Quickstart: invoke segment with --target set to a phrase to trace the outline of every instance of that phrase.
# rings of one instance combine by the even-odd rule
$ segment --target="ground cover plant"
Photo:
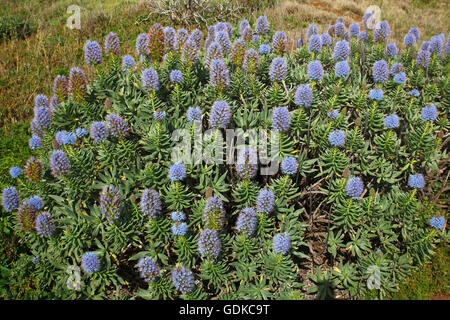
[[[245,20],[236,26],[220,21],[205,32],[152,25],[135,39],[136,55],[121,55],[122,43],[115,33],[85,42],[84,65],[71,68],[69,76],[57,75],[52,92],[36,94],[29,146],[33,155],[21,167],[10,168],[11,185],[3,189],[2,204],[8,215],[1,221],[18,235],[25,252],[20,262],[36,274],[37,286],[51,298],[248,299],[280,299],[344,297],[358,298],[374,292],[381,298],[396,290],[400,282],[431,255],[439,243],[446,243],[446,218],[435,208],[446,189],[446,169],[448,128],[448,69],[450,42],[443,33],[421,42],[418,28],[410,28],[400,49],[390,41],[390,25],[383,20],[373,32],[365,27],[372,16],[366,15],[363,24],[346,25],[342,18],[320,34],[316,25],[309,25],[307,37],[299,39],[295,52],[288,52],[286,33],[272,29],[263,15],[252,24]],[[224,162],[201,158],[194,151],[182,159],[176,132],[196,150],[209,151]],[[230,156],[219,148],[229,145],[229,131],[250,133],[242,139],[247,143]],[[96,76],[89,83],[83,70],[89,70]],[[267,156],[262,153],[267,142]]]

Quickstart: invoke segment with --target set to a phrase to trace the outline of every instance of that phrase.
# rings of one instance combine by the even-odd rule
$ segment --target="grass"
[[[70,68],[74,66],[84,67],[83,60],[83,44],[90,38],[101,43],[107,33],[112,31],[117,33],[123,44],[122,53],[135,54],[134,43],[138,34],[147,31],[150,25],[157,21],[166,25],[170,23],[165,16],[150,15],[151,1],[127,0],[105,0],[100,3],[87,0],[80,0],[76,2],[81,8],[81,30],[71,30],[64,26],[71,13],[67,13],[67,8],[74,2],[70,0],[51,1],[35,0],[6,0],[1,3],[0,18],[13,17],[30,25],[30,33],[25,37],[15,36],[10,40],[0,40],[0,187],[9,183],[8,171],[11,166],[23,164],[30,155],[27,143],[29,136],[29,122],[32,115],[34,97],[40,93],[51,95],[53,79],[58,74],[68,75]],[[254,22],[259,15],[266,15],[273,29],[285,30],[293,45],[310,23],[316,23],[322,33],[340,16],[344,16],[347,25],[354,22],[361,23],[366,8],[373,3],[381,8],[381,19],[389,21],[394,39],[401,48],[403,36],[414,24],[421,29],[421,40],[427,40],[433,35],[445,31],[449,23],[449,2],[436,0],[390,1],[308,0],[237,0],[242,7],[247,8],[248,12],[245,17]],[[448,297],[449,248],[443,248],[437,252],[430,263],[414,273],[408,282],[403,285],[392,299],[428,299]],[[258,11],[252,9],[259,5]],[[231,1],[218,1],[224,3]],[[87,72],[88,79],[91,75]]]
[[[448,247],[444,247],[437,250],[436,254],[432,257],[431,261],[413,273],[407,282],[401,285],[399,291],[392,295],[392,299],[397,300],[450,300],[450,287],[449,283],[450,269],[450,250]]]
[[[8,172],[12,166],[18,166],[23,167],[24,162],[30,157],[31,153],[28,147],[29,131],[29,124],[15,124],[8,129],[10,130],[2,129],[0,131],[0,187],[2,188],[8,185],[12,182]]]

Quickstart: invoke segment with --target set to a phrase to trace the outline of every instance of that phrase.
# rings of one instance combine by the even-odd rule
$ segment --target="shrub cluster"
[[[400,281],[432,254],[436,244],[446,239],[446,218],[431,211],[424,197],[430,175],[439,174],[440,160],[448,156],[441,139],[448,134],[450,40],[441,34],[419,45],[419,30],[413,27],[399,48],[390,41],[390,26],[384,21],[373,31],[353,23],[348,29],[341,17],[323,35],[311,24],[306,40],[300,39],[296,51],[288,52],[290,44],[284,32],[271,29],[266,17],[259,17],[253,25],[244,19],[237,28],[224,21],[208,28],[207,33],[154,25],[136,39],[136,55],[123,55],[122,42],[115,33],[85,43],[85,67],[95,69],[95,78],[89,83],[81,67],[72,68],[69,77],[57,75],[51,97],[36,95],[29,145],[33,155],[22,167],[10,168],[15,184],[3,189],[2,202],[5,213],[16,217],[15,232],[25,246],[40,288],[57,298],[110,298],[122,295],[155,299],[266,298],[289,299],[308,293],[324,298],[339,289],[348,297],[360,297],[370,291],[374,272],[380,275],[376,288],[381,297],[396,289]],[[263,175],[261,156],[262,137],[235,152],[235,162],[211,163],[197,159],[194,152],[184,162],[173,157],[178,142],[171,133],[184,128],[184,139],[205,150],[211,143],[224,146],[226,129],[264,129],[268,140],[275,141],[279,151],[269,148],[269,158],[278,170]],[[198,133],[212,128],[212,138],[198,141]]]

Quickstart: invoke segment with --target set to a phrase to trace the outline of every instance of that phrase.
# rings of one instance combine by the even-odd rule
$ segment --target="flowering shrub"
[[[259,17],[254,25],[245,20],[235,29],[222,21],[204,32],[152,25],[133,42],[137,52],[125,52],[117,34],[109,33],[105,39],[93,39],[85,44],[85,65],[72,68],[68,79],[58,74],[52,93],[36,95],[29,147],[33,155],[23,166],[10,168],[10,185],[2,190],[3,213],[14,218],[16,235],[20,235],[43,289],[60,298],[109,298],[120,285],[132,296],[155,299],[236,299],[289,298],[317,293],[323,299],[330,293],[319,279],[328,279],[327,284],[347,297],[361,297],[371,290],[366,284],[375,266],[381,273],[378,291],[381,298],[394,290],[411,269],[423,263],[447,235],[445,216],[429,213],[432,190],[446,185],[432,180],[448,156],[442,139],[448,136],[449,85],[447,44],[437,35],[425,48],[419,45],[419,29],[413,28],[399,47],[389,44],[391,29],[384,21],[373,32],[355,23],[348,27],[341,17],[327,32],[312,24],[296,50],[292,53],[285,32],[273,30],[265,17]],[[77,285],[68,285],[68,268],[77,267],[82,269]],[[241,137],[244,145],[228,148],[235,138],[228,139],[230,131],[250,133]],[[90,69],[95,78],[87,80],[83,70]],[[320,270],[311,267],[319,262]]]

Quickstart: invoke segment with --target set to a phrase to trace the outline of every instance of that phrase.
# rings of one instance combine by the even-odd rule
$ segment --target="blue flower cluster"
[[[176,222],[182,222],[185,218],[185,214],[183,212],[179,211],[175,211],[171,213],[171,219]]]
[[[194,39],[190,38],[184,43],[182,50],[182,62],[188,65],[192,65],[196,63],[197,63],[198,59],[197,48],[198,48],[198,44]]]
[[[140,204],[140,208],[142,213],[146,216],[150,218],[156,218],[159,213],[160,213],[161,209],[161,201],[158,192],[152,189],[145,189],[142,194]]]
[[[221,249],[221,243],[216,230],[212,229],[204,229],[200,234],[197,244],[198,244],[198,250],[202,258],[207,259],[213,262],[217,259]]]
[[[143,71],[142,76],[142,85],[145,91],[149,92],[152,91],[157,91],[159,88],[159,78],[157,72],[152,68],[148,68]]]
[[[172,70],[170,73],[170,77],[169,75],[170,82],[175,83],[182,83],[183,81],[183,75],[181,71],[179,70]]]
[[[109,131],[111,135],[118,138],[122,138],[128,134],[129,128],[128,124],[119,116],[115,114],[109,114],[106,119],[106,124]]]
[[[225,211],[222,200],[216,197],[211,197],[208,201],[204,209],[203,214],[202,220],[204,224],[205,228],[219,230],[223,227],[225,216]]]
[[[184,164],[177,162],[170,167],[169,172],[169,178],[173,181],[181,181],[184,179],[185,175],[185,168]]]
[[[398,84],[405,84],[406,82],[406,74],[403,72],[395,74],[394,78],[394,82]]]
[[[352,24],[351,24],[349,28],[351,37],[358,37],[360,29],[359,31],[359,24],[355,23],[354,23]]]
[[[172,230],[173,235],[178,236],[183,236],[186,234],[188,227],[186,223],[184,222],[175,222],[173,225],[171,230]]]
[[[435,105],[433,103],[422,108],[421,115],[422,120],[424,121],[428,121],[432,122],[436,119],[437,115],[437,109]]]
[[[392,67],[391,66],[390,74],[393,75],[400,73],[402,73],[404,70],[404,68],[402,64],[400,63],[394,63]]]
[[[371,90],[369,94],[369,98],[372,100],[374,100],[381,101],[383,97],[383,90],[380,88],[371,89]]]
[[[339,110],[335,109],[332,110],[327,113],[328,118],[332,119],[330,120],[335,120],[339,115]]]
[[[331,132],[330,132],[328,140],[329,140],[330,145],[334,146],[332,147],[337,147],[341,146],[345,144],[345,136],[342,130],[337,130],[337,129]]]
[[[326,33],[323,33],[321,36],[321,40],[322,46],[327,46],[327,47],[331,46],[332,42],[330,35]]]
[[[312,91],[309,85],[303,85],[299,86],[296,92],[295,99],[296,104],[299,106],[310,107],[312,102]]]
[[[75,131],[75,133],[76,137],[80,139],[87,135],[87,131],[86,128],[77,128]]]
[[[29,205],[34,209],[32,210],[38,211],[42,209],[43,208],[43,204],[42,199],[38,196],[33,196],[29,198],[27,202],[29,203]]]
[[[230,39],[228,33],[225,31],[220,31],[216,33],[215,41],[220,44],[221,47],[223,52],[227,52],[230,50],[231,42],[230,44]]]
[[[216,101],[213,105],[211,109],[210,116],[210,124],[211,128],[226,128],[231,118],[230,107],[226,101],[220,100],[221,101]]]
[[[69,75],[68,86],[68,94],[73,100],[77,101],[83,97],[86,93],[87,89],[87,81],[85,76],[83,72],[80,68],[76,67],[73,67],[75,68],[72,68]]]
[[[22,169],[20,167],[14,166],[15,167],[11,167],[9,171],[11,177],[14,178],[18,178],[22,173]]]
[[[270,46],[267,44],[261,44],[259,48],[259,53],[262,55],[267,55],[270,51]]]
[[[257,220],[257,216],[256,211],[252,208],[244,208],[240,213],[237,220],[236,225],[236,229],[238,233],[243,234],[249,237],[254,233],[256,226]]]
[[[160,268],[157,264],[152,258],[148,257],[142,257],[141,259],[140,257],[138,264],[138,268],[140,275],[140,277],[144,279],[147,282],[151,282],[155,281],[158,276],[159,278],[160,272]]]
[[[58,177],[66,174],[69,172],[70,168],[69,162],[66,156],[63,151],[59,150],[55,150],[50,157],[49,165],[50,163],[51,172],[53,176]]]
[[[177,51],[179,51],[187,40],[189,39],[189,34],[187,30],[183,28],[179,29],[177,31],[175,42],[175,46]]]
[[[283,232],[285,233],[280,233],[274,236],[273,241],[274,252],[277,254],[285,255],[290,249],[291,247],[291,243],[290,238],[287,232]]]
[[[286,131],[289,129],[290,125],[290,115],[289,110],[285,107],[278,107],[273,109],[272,122],[273,128],[278,131]]]
[[[76,138],[74,134],[66,131],[59,131],[55,134],[55,138],[59,145],[74,145],[76,142]]]
[[[336,63],[335,69],[335,73],[336,77],[340,78],[344,78],[348,76],[350,72],[350,69],[348,64],[347,61],[340,61]]]
[[[420,37],[420,33],[418,28],[416,27],[412,27],[411,29],[410,27],[409,34],[412,34],[414,37],[414,41],[417,43],[419,41]]]
[[[109,136],[108,131],[106,126],[104,122],[98,121],[94,122],[93,122],[90,128],[90,135],[94,142],[101,142]]]
[[[282,159],[281,167],[282,171],[282,173],[288,175],[292,175],[296,174],[298,165],[296,160],[295,158],[291,156],[287,156]]]
[[[194,279],[192,271],[184,267],[177,267],[173,269],[172,274],[172,281],[175,288],[183,294],[187,294],[192,291],[192,290],[194,286]]]
[[[259,65],[260,58],[259,55],[256,50],[252,49],[250,49],[245,53],[243,62],[243,66],[244,70],[248,72],[253,74],[257,72]],[[262,51],[261,54],[263,54]]]
[[[442,230],[445,228],[446,222],[445,217],[443,216],[435,216],[431,218],[430,219],[429,221],[431,226],[437,230]]]
[[[423,175],[419,173],[415,174],[411,174],[409,175],[408,184],[411,188],[416,189],[420,189],[424,187],[424,185],[425,181]]]
[[[136,40],[136,51],[138,56],[144,56],[149,54],[149,51],[147,41],[147,35],[144,33],[143,33],[139,35]]]
[[[349,56],[349,46],[347,41],[345,40],[341,40],[336,43],[334,51],[334,59],[337,61],[341,61],[346,60]]]
[[[336,39],[337,38],[342,38],[344,36],[345,32],[345,26],[343,22],[337,22],[334,27],[334,31]]]
[[[91,41],[89,40],[86,44],[84,48],[84,54],[85,60],[88,65],[94,66],[100,64],[102,61],[102,57],[101,48],[99,44],[95,41]]]
[[[7,187],[3,189],[2,196],[2,205],[4,209],[6,212],[10,212],[18,208],[20,200],[19,195],[15,187]]]
[[[270,66],[269,75],[271,81],[282,81],[286,78],[287,74],[287,63],[285,59],[286,58],[278,57],[274,59],[273,60]]]
[[[119,50],[120,46],[119,39],[116,33],[111,32],[106,36],[104,45],[105,47],[105,52],[106,56],[113,55],[111,54],[119,55]]]
[[[236,170],[240,178],[245,179],[252,179],[256,176],[258,168],[258,159],[256,151],[252,148],[245,148],[239,152],[237,159]]]
[[[198,29],[194,29],[191,33],[189,40],[193,41],[196,46],[196,50],[198,50],[202,47],[203,37],[203,33],[202,31]]]
[[[244,32],[245,29],[251,25],[249,24],[248,20],[244,19],[240,22],[239,29],[239,34],[242,36]]]
[[[224,62],[220,59],[215,59],[211,61],[210,74],[210,82],[213,88],[219,91],[225,90],[226,89],[230,86],[230,82],[229,73],[227,68]]]
[[[213,42],[208,48],[206,53],[205,60],[205,66],[207,70],[211,69],[212,60],[213,61],[217,59],[222,60],[223,58],[223,53],[221,45],[217,42]]]
[[[380,60],[375,62],[373,66],[372,71],[373,78],[376,83],[383,83],[387,81],[389,76],[389,70],[387,62],[384,60]]]
[[[437,56],[441,56],[442,51],[443,47],[443,39],[439,36],[432,36],[429,48],[429,51],[431,55],[436,54]]]
[[[129,71],[131,69],[135,66],[135,62],[133,57],[129,55],[125,55],[122,60],[122,67],[125,72]]]
[[[48,98],[45,95],[39,94],[37,95],[36,96],[34,102],[34,111],[36,114],[36,111],[43,107],[45,108],[49,108],[49,102]]]
[[[418,90],[417,89],[413,89],[407,93],[409,94],[409,95],[413,97],[417,97],[415,98],[419,97],[420,94]]]
[[[67,97],[67,79],[65,76],[58,74],[53,82],[53,94],[61,101],[65,100]]]
[[[267,20],[265,16],[260,16],[257,20],[256,24],[255,31],[258,35],[263,35],[268,33],[269,29],[268,21]]]
[[[395,58],[399,51],[395,43],[393,41],[386,46],[386,52],[387,56],[391,58],[391,59]]]
[[[417,55],[416,60],[416,64],[421,67],[425,69],[426,68],[429,66],[431,55],[429,51],[427,50],[421,50]]]
[[[404,38],[404,41],[405,47],[410,47],[414,46],[415,42],[415,38],[413,34],[411,33],[407,33]]]
[[[398,128],[399,126],[399,119],[397,115],[395,114],[391,114],[385,117],[385,119],[384,124],[387,129],[391,129]]]
[[[237,66],[241,66],[243,62],[245,54],[246,54],[246,45],[245,41],[239,38],[234,41],[230,53],[230,60],[233,64]]]
[[[175,29],[169,26],[168,26],[164,28],[164,46],[165,52],[169,52],[170,51],[175,50],[176,34],[176,33]]]
[[[377,42],[387,42],[387,41],[389,38],[391,33],[389,24],[385,21],[381,21],[377,26],[374,31],[374,41]]]
[[[350,177],[348,181],[347,182],[345,190],[346,190],[346,195],[356,200],[360,197],[364,189],[364,186],[362,181],[361,178],[357,177]]]
[[[190,107],[187,112],[187,118],[189,122],[200,122],[201,120],[201,111],[200,107]]]
[[[36,221],[36,230],[38,234],[42,237],[48,237],[52,236],[55,231],[55,226],[50,214],[46,213],[42,213],[37,216]]]
[[[51,118],[50,109],[47,107],[40,107],[36,109],[35,110],[35,116],[31,124],[31,130],[33,134],[39,136],[43,136],[45,135],[45,131],[50,127],[51,123]]]
[[[272,47],[273,52],[278,55],[281,55],[287,51],[287,44],[288,42],[286,34],[282,31],[277,31],[274,36],[273,38]]]
[[[163,120],[165,117],[165,112],[163,111],[159,108],[156,110],[155,111],[153,117],[155,121],[159,122],[163,121]]]
[[[92,252],[87,252],[89,253],[85,253],[82,257],[82,267],[85,272],[89,274],[95,273],[95,272],[99,271],[100,267],[100,262],[96,254]]]
[[[275,197],[274,193],[270,190],[266,189],[264,189],[259,192],[256,202],[256,207],[257,211],[262,213],[269,214],[274,210],[275,204]]]
[[[314,35],[313,35],[309,38],[308,47],[309,52],[313,52],[316,53],[320,52],[320,51],[322,47],[322,41],[321,36],[320,36],[316,34]]]
[[[41,140],[39,136],[33,135],[29,140],[29,146],[31,150],[34,150],[42,148],[42,144]]]
[[[319,34],[318,33],[318,29],[316,24],[311,24],[308,26],[307,33],[308,38],[309,38],[313,35]]]
[[[308,76],[310,80],[316,80],[318,81],[322,79],[323,75],[323,68],[321,63],[319,62],[321,61],[315,60],[317,61],[313,61],[308,64]]]

